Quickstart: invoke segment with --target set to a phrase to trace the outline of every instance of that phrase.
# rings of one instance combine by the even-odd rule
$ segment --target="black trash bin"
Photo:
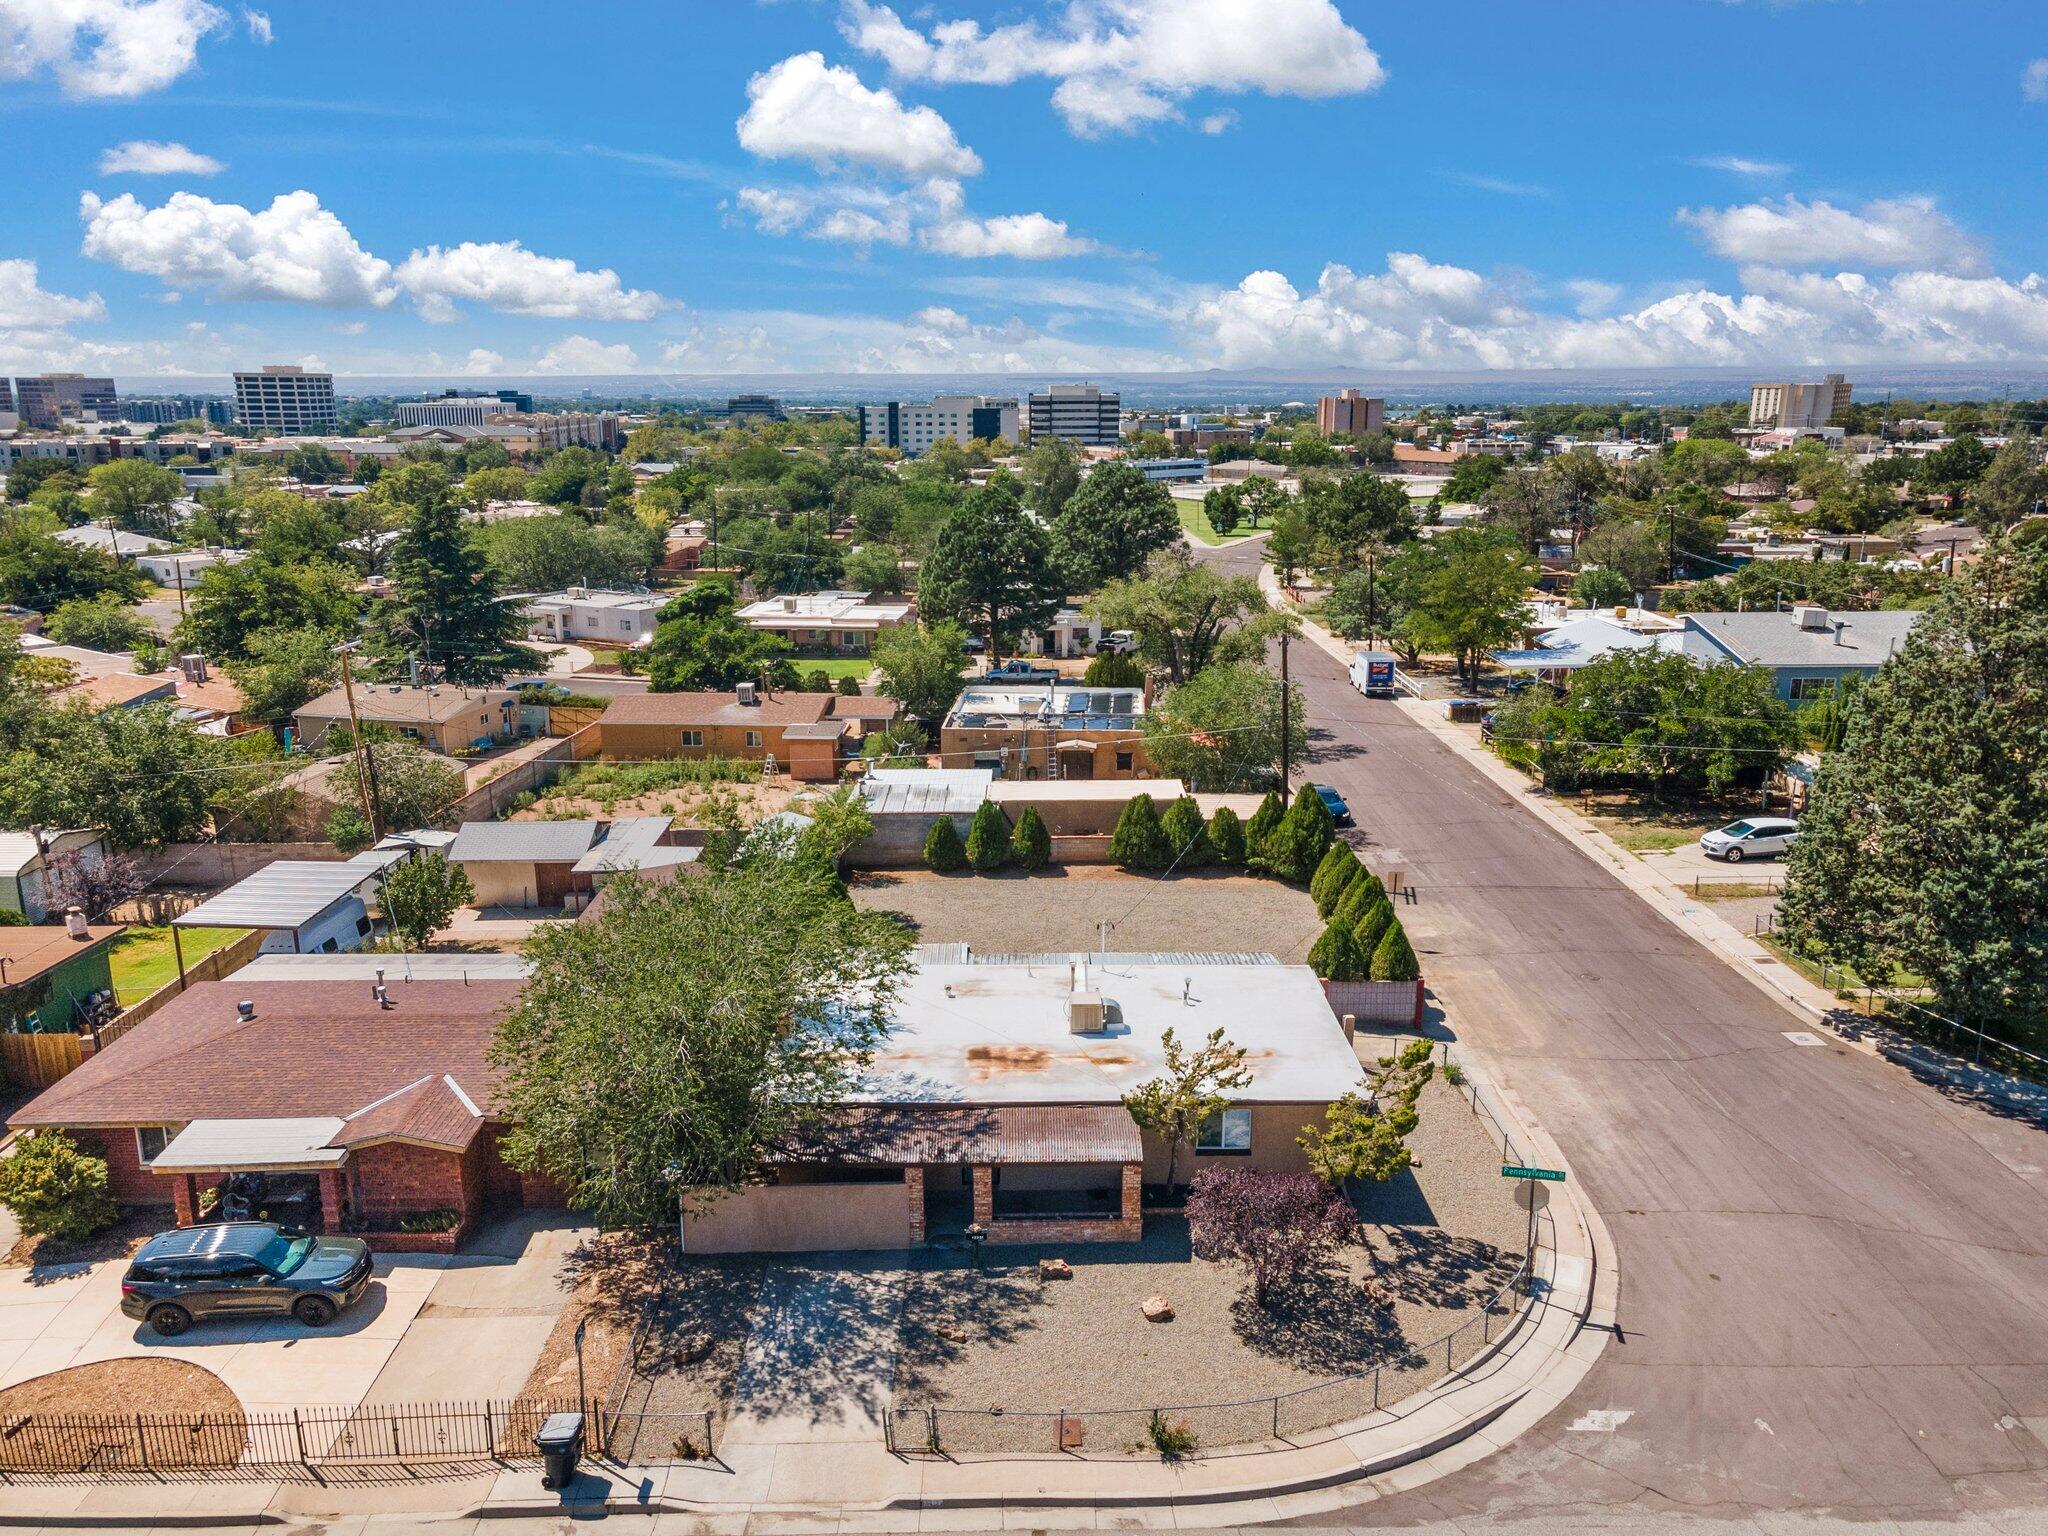
[[[551,1491],[567,1487],[575,1478],[582,1448],[586,1417],[580,1412],[558,1412],[548,1416],[534,1435],[534,1442],[541,1454],[543,1465],[543,1486]]]

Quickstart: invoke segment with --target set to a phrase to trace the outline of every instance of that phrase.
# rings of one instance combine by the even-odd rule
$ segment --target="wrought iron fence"
[[[888,1447],[901,1454],[1093,1454],[1114,1453],[1194,1455],[1266,1441],[1290,1441],[1381,1410],[1465,1368],[1514,1330],[1538,1289],[1532,1284],[1543,1224],[1531,1219],[1531,1240],[1513,1275],[1484,1301],[1477,1314],[1441,1338],[1409,1348],[1369,1372],[1343,1376],[1267,1397],[1199,1404],[1144,1405],[1107,1409],[1012,1410],[1007,1408],[967,1409],[936,1405],[892,1407],[883,1422]],[[1440,1064],[1445,1080],[1499,1144],[1503,1163],[1524,1162],[1512,1139],[1469,1075],[1457,1069],[1445,1044]],[[1389,1037],[1392,1050],[1400,1049],[1402,1037]]]

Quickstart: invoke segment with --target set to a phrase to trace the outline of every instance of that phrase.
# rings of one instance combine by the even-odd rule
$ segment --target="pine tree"
[[[924,846],[924,859],[929,868],[940,873],[954,873],[966,865],[966,852],[951,815],[940,815],[927,835]]]
[[[1286,805],[1277,791],[1268,791],[1244,828],[1244,838],[1247,862],[1257,868],[1265,840],[1285,815]]]
[[[1420,977],[1419,964],[1403,928],[1397,917],[1392,921],[1371,958],[1371,979],[1386,981],[1414,981]]]
[[[1051,861],[1051,839],[1043,818],[1036,807],[1027,805],[1018,819],[1011,836],[1010,853],[1011,863],[1020,869],[1029,871],[1043,868]]]
[[[460,685],[495,684],[511,670],[538,667],[538,656],[520,644],[527,624],[517,604],[500,602],[496,581],[483,554],[467,538],[458,508],[438,467],[420,463],[383,478],[405,515],[390,565],[391,595],[374,606],[375,647],[386,669],[399,670],[416,658],[425,677]]]
[[[989,873],[1002,867],[1009,859],[1011,830],[1008,819],[1001,806],[993,800],[985,800],[977,810],[971,822],[964,850],[967,861],[977,873]]]
[[[1383,895],[1369,905],[1353,925],[1353,933],[1362,953],[1369,957],[1375,955],[1383,936],[1398,923],[1390,900]]]
[[[1245,862],[1245,833],[1243,825],[1233,810],[1225,806],[1219,808],[1209,822],[1208,835],[1214,861],[1219,865],[1227,867],[1242,867]]]
[[[1172,855],[1156,806],[1148,794],[1138,792],[1127,802],[1112,835],[1109,851],[1111,862],[1130,870],[1162,870],[1171,863]]]
[[[1358,981],[1366,978],[1367,962],[1349,931],[1340,922],[1331,921],[1308,953],[1308,963],[1318,976],[1334,981]]]
[[[1213,855],[1208,841],[1206,825],[1197,802],[1192,796],[1182,796],[1170,806],[1162,819],[1162,828],[1172,854],[1171,861],[1178,870],[1195,869],[1209,863]]]

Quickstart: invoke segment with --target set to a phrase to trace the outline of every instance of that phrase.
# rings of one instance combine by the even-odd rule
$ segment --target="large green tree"
[[[1137,639],[1139,656],[1174,683],[1184,682],[1214,664],[1256,659],[1263,654],[1266,640],[1288,625],[1287,617],[1271,609],[1254,575],[1231,576],[1206,563],[1195,562],[1184,547],[1177,546],[1154,553],[1142,574],[1107,584],[1089,605],[1089,613],[1108,630],[1128,629]]]
[[[733,587],[723,578],[704,578],[689,586],[663,609],[648,655],[648,673],[651,689],[657,692],[713,691],[729,689],[741,681],[752,681],[769,686],[795,687],[797,679],[788,644],[777,635],[750,627],[737,617]]]
[[[46,612],[67,601],[109,594],[132,601],[141,598],[147,585],[132,567],[99,550],[78,547],[31,530],[18,528],[0,533],[0,601]]]
[[[291,565],[260,554],[246,560],[208,567],[186,598],[186,611],[176,630],[179,646],[227,663],[249,657],[251,637],[260,633],[284,630],[331,635],[353,630],[360,605],[354,574],[324,560]]]
[[[1844,747],[1824,759],[1792,853],[1778,921],[1789,937],[1879,980],[1905,972],[1925,978],[1941,1014],[1984,1029],[2038,1028],[2048,1008],[2048,680],[2048,546],[2002,543],[1944,588],[1900,649],[1856,695]]]
[[[977,490],[946,522],[921,570],[917,605],[927,620],[950,619],[985,639],[991,656],[1003,653],[1023,630],[1040,630],[1059,609],[1066,593],[1045,527],[1025,512],[1012,485],[1000,478]]]
[[[1433,540],[1408,546],[1396,560],[1408,585],[1408,608],[1402,627],[1419,649],[1454,655],[1466,686],[1476,685],[1479,660],[1487,651],[1516,638],[1525,620],[1525,602],[1538,572],[1513,536],[1495,529],[1454,529]]]
[[[1092,590],[1106,582],[1136,575],[1152,552],[1180,543],[1180,526],[1170,492],[1130,463],[1120,460],[1098,466],[1084,479],[1053,522],[1054,551],[1075,590]]]
[[[1191,789],[1202,792],[1237,792],[1263,789],[1275,782],[1281,751],[1282,722],[1287,719],[1293,755],[1305,747],[1305,713],[1300,688],[1291,691],[1283,717],[1281,681],[1262,666],[1242,662],[1211,666],[1180,685],[1167,689],[1141,721],[1147,756],[1161,776],[1181,778]]]
[[[462,685],[495,684],[510,671],[536,667],[538,655],[520,643],[527,625],[516,605],[500,602],[498,585],[484,557],[470,541],[443,472],[435,465],[411,465],[387,475],[382,483],[404,512],[389,568],[391,593],[372,608],[377,651],[386,668],[398,673],[416,660],[423,676]]]
[[[137,459],[121,459],[94,467],[87,476],[91,510],[95,519],[109,522],[117,528],[169,539],[174,533],[177,501],[183,496],[183,483],[177,472]]]
[[[1083,461],[1079,450],[1069,439],[1048,437],[1035,443],[1023,457],[1022,464],[1026,503],[1048,523],[1056,520],[1080,485]]]
[[[900,701],[906,714],[915,715],[927,728],[936,728],[960,693],[967,662],[964,631],[952,621],[942,620],[928,628],[905,624],[881,631],[874,646],[874,661],[884,676],[879,691]]]

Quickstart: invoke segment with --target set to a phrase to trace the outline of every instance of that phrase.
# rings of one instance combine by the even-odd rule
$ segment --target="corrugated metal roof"
[[[446,855],[454,862],[555,862],[575,864],[596,844],[601,825],[597,820],[559,821],[464,822]]]
[[[341,1119],[332,1117],[204,1119],[193,1120],[165,1146],[150,1166],[158,1170],[279,1169],[336,1166],[344,1159],[344,1151],[327,1144],[344,1127]]]
[[[284,929],[298,929],[362,886],[381,878],[381,871],[353,863],[322,861],[278,860],[174,919],[176,926]]]
[[[871,771],[860,784],[861,801],[871,814],[973,814],[988,797],[994,771],[986,768],[965,769],[888,768]]]

